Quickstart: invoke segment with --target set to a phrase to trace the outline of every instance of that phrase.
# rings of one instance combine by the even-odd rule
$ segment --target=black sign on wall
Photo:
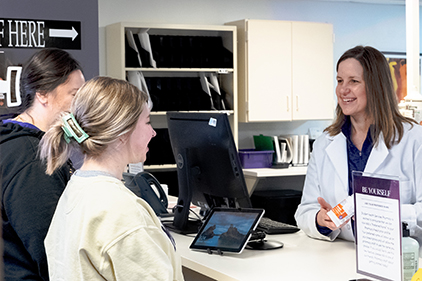
[[[44,20],[16,19],[4,19],[0,18],[0,48],[44,48],[53,47],[63,49],[72,49],[81,50],[81,22],[77,21],[66,21]]]

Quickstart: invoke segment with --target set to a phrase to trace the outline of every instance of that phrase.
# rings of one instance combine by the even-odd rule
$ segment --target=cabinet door
[[[247,84],[246,105],[249,122],[282,121],[291,120],[292,115],[291,110],[291,94],[292,90],[291,85],[292,78],[291,73],[292,64],[291,57],[291,22],[259,20],[248,20],[246,23],[247,36],[246,34],[246,58],[247,64],[245,68]]]
[[[333,71],[333,30],[330,24],[302,22],[292,22],[292,80],[293,116],[293,120],[332,119],[334,110]]]

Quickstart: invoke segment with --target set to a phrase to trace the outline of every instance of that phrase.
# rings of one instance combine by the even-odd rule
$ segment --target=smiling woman
[[[401,189],[401,220],[410,223],[412,236],[422,238],[422,177],[417,171],[422,170],[422,127],[413,120],[405,117],[400,114],[388,64],[386,58],[377,50],[371,47],[358,46],[347,51],[342,55],[337,64],[337,80],[338,84],[336,90],[338,101],[335,120],[314,143],[313,150],[308,168],[301,202],[296,212],[295,217],[299,227],[311,237],[332,241],[338,237],[354,241],[353,226],[350,221],[337,228],[327,214],[331,208],[353,193],[352,178],[352,171],[358,171],[399,177],[402,184],[410,187]]]
[[[364,77],[363,68],[357,60],[352,57],[341,62],[338,67],[336,95],[338,100],[338,104],[341,108],[344,115],[350,116],[352,122],[360,122],[367,123],[365,132],[365,136],[371,122],[366,109],[367,105],[366,88]]]
[[[358,46],[344,53],[337,63],[337,68],[338,76],[348,70],[349,74],[354,71],[356,75],[362,75],[360,81],[354,82],[352,78],[351,83],[363,83],[365,87],[366,104],[364,107],[366,113],[365,118],[353,126],[354,131],[359,126],[364,133],[366,134],[371,124],[371,133],[374,143],[378,142],[381,131],[386,145],[389,149],[397,137],[399,142],[403,135],[403,123],[413,124],[414,120],[402,116],[398,110],[397,99],[395,94],[389,66],[385,57],[381,52],[371,47]],[[325,130],[332,136],[337,135],[345,122],[345,116],[351,115],[343,111],[342,105],[345,105],[340,98],[336,110],[336,118],[333,124]],[[340,80],[336,90],[337,97],[339,97],[339,91],[343,88]],[[352,124],[355,120],[351,120]]]

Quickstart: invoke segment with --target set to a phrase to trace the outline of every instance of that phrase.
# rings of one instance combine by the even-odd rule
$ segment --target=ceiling
[[[335,2],[342,2],[357,3],[376,4],[380,4],[399,5],[405,5],[406,0],[311,0],[314,1]],[[420,0],[419,2],[420,6],[422,4],[422,0]]]

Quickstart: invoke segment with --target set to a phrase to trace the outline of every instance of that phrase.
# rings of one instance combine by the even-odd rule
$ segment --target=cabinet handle
[[[298,96],[296,94],[296,111],[299,111]]]
[[[290,110],[289,101],[289,96],[286,96],[287,102],[287,112],[291,111]]]

